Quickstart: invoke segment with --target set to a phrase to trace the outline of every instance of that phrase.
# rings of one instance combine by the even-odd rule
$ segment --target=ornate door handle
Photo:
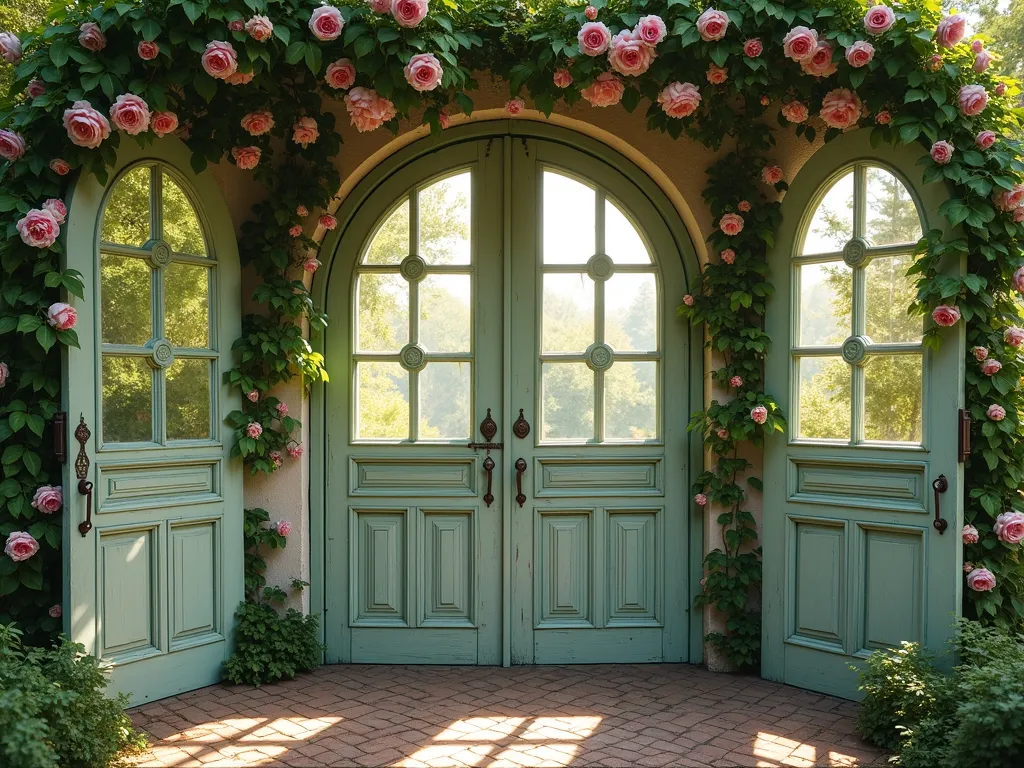
[[[521,457],[516,460],[514,465],[516,472],[516,478],[517,492],[516,501],[521,508],[525,504],[526,498],[522,491],[522,478],[527,468],[527,462]]]
[[[487,489],[483,499],[487,508],[491,505],[494,499],[492,492],[493,469],[495,468],[495,462],[490,456],[486,456],[483,462],[483,468],[486,474],[487,482]]]
[[[948,488],[948,481],[944,474],[940,474],[933,482],[932,485],[934,492],[934,509],[935,519],[932,524],[941,536],[948,526],[948,522],[941,518],[940,503],[940,495],[946,492]]]
[[[80,423],[75,431],[75,439],[81,445],[75,461],[75,469],[78,480],[78,490],[79,494],[86,496],[86,518],[78,527],[80,533],[83,537],[87,535],[93,527],[91,520],[92,512],[92,499],[93,483],[88,480],[90,461],[86,450],[86,446],[91,436],[91,432],[84,420],[84,415],[80,415]]]

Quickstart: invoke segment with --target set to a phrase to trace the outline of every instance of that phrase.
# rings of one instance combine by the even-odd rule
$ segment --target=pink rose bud
[[[709,83],[715,85],[724,83],[728,78],[728,70],[711,63],[707,72],[706,77]]]
[[[239,32],[244,31],[244,21],[240,19],[236,19],[229,22],[228,27],[230,31]]]
[[[931,157],[937,164],[942,165],[948,164],[951,160],[955,149],[951,143],[945,140],[941,140],[934,143],[931,148],[930,153]]]
[[[788,32],[783,41],[783,49],[786,56],[795,61],[800,62],[811,57],[818,48],[818,35],[816,30],[801,26],[797,26]]]
[[[988,357],[989,351],[986,347],[976,346],[972,348],[971,352],[975,359],[980,362],[984,360]]]
[[[390,0],[367,0],[367,3],[374,12],[380,14],[384,14],[390,12]]]
[[[51,305],[47,311],[47,320],[48,324],[60,331],[66,331],[72,329],[75,325],[77,321],[77,311],[69,304],[59,302]]]
[[[940,54],[933,54],[928,61],[927,66],[932,72],[938,71],[942,67],[943,63],[943,58]]]
[[[965,524],[962,530],[962,540],[964,544],[976,544],[979,540],[979,532],[973,525]]]
[[[981,52],[984,48],[983,40],[978,39],[974,39],[971,44],[971,50],[976,54]]]
[[[391,0],[391,13],[393,17],[400,26],[409,28],[417,26],[426,17],[428,10],[428,0]]]
[[[767,408],[761,405],[758,405],[753,408],[750,413],[751,418],[755,423],[760,425],[766,422],[768,415]]]
[[[983,85],[965,85],[960,88],[958,96],[959,107],[962,114],[969,117],[976,116],[984,110],[988,102],[988,95]]]
[[[35,538],[26,532],[18,531],[14,531],[9,534],[4,549],[5,554],[14,562],[21,562],[27,560],[36,554],[39,549],[39,545]]]
[[[994,574],[986,568],[976,568],[967,575],[967,584],[969,588],[975,591],[991,591],[996,585],[996,580]]]
[[[601,22],[591,21],[581,26],[577,36],[579,49],[581,53],[592,57],[600,55],[607,51],[611,42],[611,34],[607,26]]]
[[[682,299],[683,304],[687,306],[693,306],[695,301],[693,296],[689,294],[685,294]]]
[[[872,7],[868,10],[864,18],[864,28],[867,33],[875,36],[880,35],[889,30],[895,22],[895,15],[891,8],[885,5],[878,4]]]
[[[294,238],[301,236],[303,232],[303,227],[299,224],[294,224],[288,231],[290,236]]]
[[[249,401],[254,403],[258,401],[259,397],[259,393],[257,389],[252,389],[245,395]]]
[[[771,102],[770,98],[766,95],[762,95],[759,100],[761,105],[764,106],[768,106]]]
[[[525,107],[525,102],[520,98],[514,98],[505,103],[505,111],[508,115],[515,116],[520,114]]]
[[[798,101],[792,101],[784,104],[781,110],[783,117],[790,122],[795,123],[801,123],[807,120],[809,116],[809,111],[805,104]]]
[[[1005,329],[1003,336],[1004,342],[1013,347],[1020,347],[1024,342],[1024,329],[1014,326],[1012,326]]]
[[[983,361],[980,365],[980,369],[983,374],[989,376],[993,376],[1001,370],[1002,364],[998,361],[990,358]]]
[[[1013,218],[1014,222],[1019,223],[1024,222],[1024,207],[1019,207],[1013,211]]]
[[[706,42],[716,41],[722,39],[726,34],[730,21],[728,16],[723,12],[712,8],[708,8],[698,17],[696,26],[701,38]]]
[[[997,96],[1002,96],[1006,93],[1007,87],[1006,82],[999,82],[995,87],[994,91]]]
[[[976,55],[973,68],[976,73],[981,73],[987,70],[993,59],[992,54],[986,50],[983,50]]]
[[[102,32],[97,24],[93,22],[85,22],[80,27],[80,33],[78,39],[81,45],[88,50],[95,52],[99,51],[106,47],[107,42],[105,36]]]
[[[1005,409],[997,404],[992,404],[987,408],[986,414],[989,419],[995,421],[1000,421],[1004,419],[1006,415]]]
[[[892,118],[890,112],[886,110],[882,110],[876,114],[875,119],[876,123],[880,125],[887,125],[891,123]]]
[[[8,365],[4,362],[0,361],[0,389],[6,386],[10,373]]]
[[[242,170],[251,170],[257,167],[260,161],[261,155],[260,147],[252,146],[247,147],[236,147],[231,149],[231,154],[238,168]]]
[[[55,173],[60,176],[66,176],[71,170],[70,164],[60,158],[52,160],[49,164],[49,168]]]
[[[737,205],[737,209],[741,212],[749,212],[751,209],[751,204],[746,200],[741,200]]]
[[[292,459],[297,459],[302,456],[303,450],[301,446],[295,445],[291,445],[287,447],[287,451],[289,455]]]
[[[741,387],[743,384],[743,378],[737,375],[736,376],[732,376],[729,380],[730,387],[737,388]]]
[[[971,561],[965,561],[963,564],[962,569],[964,573],[968,573],[973,570],[975,566]]]
[[[294,143],[298,144],[305,149],[311,144],[316,142],[319,136],[318,126],[314,118],[308,116],[304,116],[297,121],[293,127],[293,134],[292,138]]]
[[[271,461],[275,468],[275,469],[279,469],[283,464],[283,458],[280,452],[275,450],[269,452],[268,457]]]
[[[339,37],[345,25],[344,21],[339,10],[331,5],[322,5],[313,10],[308,23],[309,28],[317,39],[321,41],[332,41]]]
[[[720,218],[719,223],[719,229],[728,236],[734,236],[740,233],[744,227],[744,221],[742,217],[734,213],[727,213]]]
[[[1019,267],[1014,273],[1012,277],[1012,287],[1018,292],[1024,294],[1024,267]]]
[[[272,113],[268,110],[261,110],[247,113],[241,120],[240,124],[243,129],[252,136],[259,136],[268,133],[274,126],[274,121]]]
[[[1001,513],[996,519],[993,528],[993,532],[998,536],[999,540],[1012,545],[1021,543],[1024,539],[1024,512],[1014,511]]]
[[[950,49],[956,46],[964,37],[966,24],[966,17],[960,14],[943,17],[938,26],[935,35],[937,44],[941,47]]]
[[[305,205],[299,205],[296,209],[296,215],[303,218],[307,217],[309,214],[309,212]]]
[[[52,514],[61,509],[63,503],[62,486],[53,486],[45,485],[39,487],[35,492],[31,505],[33,507],[43,514]]]
[[[289,409],[287,403],[279,402],[276,406],[276,410],[280,419],[288,415]]]
[[[960,320],[961,314],[957,307],[948,305],[939,305],[932,311],[932,318],[936,324],[942,327],[950,327]]]
[[[689,116],[700,106],[701,96],[697,87],[689,82],[681,83],[677,81],[668,85],[659,93],[658,102],[667,116],[673,118],[681,118]]]
[[[319,217],[318,221],[318,225],[329,231],[334,229],[337,225],[337,220],[333,215],[325,214]]]
[[[137,52],[140,58],[147,61],[156,59],[159,54],[159,47],[157,43],[152,41],[141,41],[137,47]]]
[[[723,262],[730,265],[734,263],[736,256],[735,252],[732,248],[728,248],[720,251],[720,257]]]
[[[48,615],[52,618],[61,618],[62,614],[62,608],[60,604],[55,604],[48,609]]]
[[[744,55],[749,58],[758,58],[763,52],[763,46],[759,38],[745,40],[743,48]]]
[[[309,273],[313,273],[321,266],[321,262],[316,258],[311,256],[303,262],[303,268],[305,272]]]
[[[355,84],[356,71],[354,66],[350,60],[345,57],[334,62],[327,67],[325,79],[328,85],[337,90],[346,90]]]
[[[42,80],[38,79],[31,80],[26,88],[26,93],[29,98],[34,98],[43,94],[46,92],[46,85]]]
[[[724,428],[719,428],[716,433],[719,438],[724,440],[729,438],[729,431]]]
[[[258,422],[250,422],[246,428],[246,433],[248,437],[255,440],[259,438],[263,431],[262,425]]]
[[[598,13],[598,9],[592,6],[588,5],[585,9],[584,13],[587,19],[592,21],[597,18]]]
[[[992,131],[986,130],[979,133],[976,138],[976,145],[979,149],[986,150],[990,148],[995,142],[998,136]]]
[[[41,249],[47,249],[55,243],[60,233],[59,224],[51,211],[43,209],[32,209],[16,223],[16,228],[23,242],[28,246]]]
[[[275,528],[278,534],[286,538],[292,531],[292,524],[287,521],[282,520],[275,523]]]
[[[566,69],[557,69],[553,76],[553,82],[556,87],[561,88],[566,88],[571,84],[573,80],[570,72]]]
[[[706,505],[708,502],[707,496],[703,493],[699,493],[694,496],[694,501],[697,505],[702,507]]]

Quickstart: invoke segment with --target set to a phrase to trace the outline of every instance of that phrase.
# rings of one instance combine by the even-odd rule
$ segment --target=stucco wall
[[[708,258],[705,241],[713,228],[712,216],[700,197],[707,181],[705,171],[729,146],[714,152],[683,137],[678,140],[646,130],[645,104],[630,114],[619,108],[594,108],[583,102],[570,109],[562,109],[548,118],[529,109],[514,120],[544,120],[584,133],[609,145],[651,176],[673,204],[686,226],[702,265]],[[309,474],[308,453],[299,461],[286,461],[285,467],[270,478],[251,478],[246,481],[245,505],[266,507],[273,519],[291,519],[295,531],[286,550],[270,554],[268,580],[286,587],[294,577],[310,581]],[[403,125],[398,137],[383,129],[361,135],[352,128],[340,100],[333,105],[344,143],[335,163],[343,182],[331,210],[336,208],[366,174],[383,159],[412,142],[429,136],[426,129],[415,124]],[[248,216],[251,205],[264,193],[247,174],[226,163],[212,169],[228,203],[236,229]],[[480,89],[471,94],[476,107],[473,117],[455,116],[453,126],[468,120],[507,120],[503,107],[508,97],[507,85],[479,75]],[[775,131],[776,145],[771,155],[790,181],[818,147],[780,129]],[[308,403],[297,382],[275,394],[288,403],[293,413],[302,413],[304,447],[308,441]],[[709,508],[705,515],[705,542],[708,549],[722,545],[720,531],[714,521],[717,511]],[[705,401],[729,397],[714,388],[708,375],[721,361],[706,353]],[[761,496],[752,490],[749,507],[761,525]],[[761,453],[752,450],[747,457],[754,463],[753,474],[761,474]],[[243,298],[247,301],[256,281],[251,273],[245,276]],[[319,212],[312,211],[306,234],[313,234]],[[707,630],[719,624],[710,611],[704,618]],[[718,658],[705,659],[712,668],[721,667]],[[308,608],[308,594],[295,602]],[[318,240],[325,233],[316,231]]]

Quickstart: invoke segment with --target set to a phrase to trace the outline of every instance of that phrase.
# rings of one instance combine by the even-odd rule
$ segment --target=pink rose
[[[582,25],[577,36],[580,53],[590,56],[598,56],[608,50],[611,42],[611,34],[608,28],[604,23],[591,21]]]
[[[669,84],[659,93],[658,102],[662,107],[663,111],[671,118],[682,118],[690,115],[698,108],[701,101],[701,96],[697,87],[690,82],[682,83],[677,81]]]
[[[64,223],[67,215],[67,209],[63,201],[55,198],[49,198],[42,204],[42,209],[50,212],[59,225]]]
[[[236,86],[248,84],[254,78],[255,72],[246,72],[236,71],[224,78],[225,83],[232,86]]]
[[[989,376],[993,376],[1001,370],[1002,364],[998,361],[990,358],[983,361],[980,365],[980,369],[983,374]]]
[[[305,259],[302,266],[304,271],[311,274],[316,272],[321,264],[321,262],[312,255]]]
[[[441,64],[435,55],[431,53],[415,54],[405,67],[404,71],[407,82],[416,90],[421,92],[434,90],[441,82],[443,71]]]
[[[60,604],[55,604],[48,609],[48,615],[52,618],[60,618],[62,615],[62,608]]]
[[[984,45],[983,41],[979,39],[974,39],[971,44],[971,49],[975,54],[980,53],[984,49]]]
[[[382,14],[388,13],[390,10],[390,0],[366,0],[369,6],[375,13]]]
[[[288,415],[289,409],[287,403],[279,402],[276,406],[276,410],[280,419]]]
[[[976,73],[983,73],[990,65],[993,58],[991,54],[987,50],[983,50],[976,55],[973,68]]]
[[[1006,415],[1006,412],[1004,408],[997,404],[991,404],[987,409],[986,414],[989,419],[993,421],[1000,421],[1004,419]]]
[[[610,73],[605,72],[599,75],[591,85],[581,91],[581,95],[594,107],[605,107],[614,105],[619,103],[624,92],[624,86],[620,79]]]
[[[695,300],[693,296],[689,294],[685,294],[682,299],[683,304],[687,306],[694,306]]]
[[[951,160],[955,149],[952,144],[945,140],[941,140],[934,143],[931,148],[930,153],[931,157],[937,164],[942,165],[948,164]]]
[[[986,359],[989,355],[989,351],[986,347],[976,346],[971,349],[971,352],[975,359],[980,362]]]
[[[1024,342],[1024,329],[1012,326],[1005,329],[1003,336],[1004,342],[1015,348],[1020,347]]]
[[[728,16],[723,12],[712,8],[708,8],[699,16],[696,23],[697,29],[702,39],[707,42],[716,41],[722,39],[726,34],[730,22]]]
[[[151,113],[147,104],[141,97],[130,93],[118,96],[116,100],[110,109],[110,116],[115,127],[131,135],[137,135],[148,130],[151,119]]]
[[[749,58],[758,58],[763,52],[763,46],[759,38],[745,40],[743,50],[745,56]]]
[[[979,532],[973,525],[965,524],[962,530],[962,540],[964,544],[976,544],[979,540]]]
[[[995,92],[997,96],[1003,96],[1007,90],[1007,86],[1005,82],[999,82],[995,88]]]
[[[736,256],[735,251],[730,248],[726,248],[720,252],[720,257],[723,262],[730,265],[734,263]]]
[[[761,405],[757,405],[751,410],[750,415],[753,421],[757,424],[763,424],[766,422],[768,414],[767,408]]]
[[[96,110],[86,101],[78,101],[63,113],[63,124],[72,143],[78,146],[93,149],[97,148],[110,134],[111,128],[107,118]]]
[[[738,376],[732,376],[729,380],[730,387],[737,388],[741,387],[743,385],[743,381],[742,377]]]
[[[740,215],[733,213],[725,213],[719,221],[719,229],[728,236],[734,236],[740,233],[744,227],[744,220]]]
[[[864,41],[857,41],[845,49],[845,56],[847,61],[852,67],[859,68],[865,66],[872,60],[875,52],[873,45]]]
[[[612,68],[621,74],[628,76],[639,76],[647,71],[656,56],[654,49],[629,30],[624,30],[614,36],[610,44],[608,56]]]
[[[782,116],[791,123],[801,123],[807,120],[809,116],[809,111],[806,105],[798,101],[791,101],[784,104],[781,109]]]
[[[450,117],[445,111],[440,112],[438,117],[440,126],[443,130],[448,128],[450,124]]]
[[[937,26],[936,35],[937,44],[941,47],[949,49],[953,48],[961,41],[965,34],[966,18],[960,14],[944,17]]]
[[[862,113],[863,105],[858,96],[852,90],[839,88],[828,92],[823,100],[820,115],[824,122],[831,127],[846,130],[855,127]]]
[[[60,233],[59,223],[50,211],[41,209],[32,209],[16,223],[16,228],[23,242],[30,247],[45,249],[53,245]]]
[[[709,83],[715,85],[723,83],[728,79],[728,71],[726,68],[720,67],[712,63],[710,65],[706,76]]]
[[[309,28],[317,39],[321,41],[332,41],[339,37],[344,27],[345,23],[338,8],[328,5],[323,5],[313,10],[308,23]]]
[[[299,224],[296,224],[288,229],[290,237],[298,237],[302,235],[303,231],[303,227]]]
[[[598,14],[598,10],[596,7],[588,5],[585,9],[584,13],[587,19],[592,21],[596,18]]]
[[[67,175],[71,169],[70,165],[65,160],[57,158],[53,160],[49,163],[49,168],[59,176]]]
[[[751,204],[746,200],[741,200],[737,205],[737,209],[741,212],[745,213],[751,211]]]
[[[353,87],[345,97],[345,103],[352,122],[359,132],[374,130],[395,117],[397,113],[392,102],[380,96],[373,90],[361,87]]]
[[[59,302],[51,305],[47,311],[47,320],[48,324],[60,331],[64,331],[72,329],[75,325],[77,321],[77,311],[69,304]]]
[[[875,118],[875,122],[880,125],[887,125],[891,123],[892,118],[890,112],[886,110],[882,110],[876,114]]]
[[[286,538],[292,531],[292,524],[287,521],[282,520],[275,523],[275,528],[278,534]]]
[[[356,71],[351,61],[346,58],[342,58],[329,65],[326,71],[326,81],[329,86],[335,89],[341,90],[345,90],[351,87],[355,82]]]
[[[26,87],[26,93],[29,98],[34,98],[43,94],[46,92],[46,85],[41,79],[32,79]]]
[[[965,85],[960,88],[958,99],[961,113],[967,116],[975,116],[981,113],[987,105],[988,101],[988,95],[983,85]]]
[[[837,67],[833,62],[833,48],[831,44],[826,41],[819,41],[818,45],[810,57],[805,58],[800,62],[802,71],[816,77],[826,77],[832,75],[837,71]]]
[[[20,159],[24,155],[26,148],[26,143],[21,135],[12,131],[4,129],[0,129],[0,157],[9,162],[14,162]]]
[[[694,496],[694,501],[697,505],[702,507],[705,506],[708,502],[707,496],[703,493],[699,493]]]
[[[9,64],[14,65],[19,63],[23,54],[23,49],[20,40],[14,33],[6,32],[0,32],[0,56]]]
[[[993,146],[998,136],[992,131],[986,130],[979,133],[976,138],[976,146],[982,150],[986,150]]]
[[[399,25],[405,27],[409,28],[417,26],[426,16],[428,11],[428,0],[391,0],[391,14]]]
[[[513,98],[507,101],[505,105],[505,113],[512,116],[520,115],[525,107],[525,103],[523,99],[516,97],[518,98]]]
[[[729,431],[724,428],[719,428],[716,433],[720,439],[724,440],[729,438]]]
[[[293,142],[300,145],[305,149],[311,144],[316,142],[319,136],[318,126],[314,118],[305,116],[297,121],[293,126]]]
[[[557,69],[553,76],[553,82],[556,87],[561,88],[567,88],[573,81],[571,73],[566,69]]]
[[[1011,190],[1004,190],[993,194],[993,201],[997,208],[1004,211],[1012,211],[1024,205],[1024,185],[1020,184],[1015,184]]]
[[[235,147],[231,149],[231,154],[238,168],[242,170],[251,170],[257,167],[260,161],[261,155],[260,147],[252,146],[245,147]]]
[[[237,55],[233,47],[230,43],[222,41],[213,41],[208,43],[201,59],[202,65],[207,74],[216,79],[225,80],[237,71]]]
[[[138,44],[137,51],[140,58],[147,61],[155,59],[159,54],[159,47],[156,42],[148,41],[142,41]]]
[[[282,454],[278,451],[274,450],[269,452],[268,457],[274,465],[275,469],[279,469],[283,464],[283,459]]]
[[[927,68],[934,72],[939,70],[943,64],[943,60],[942,56],[938,54],[935,54],[928,59]]]
[[[1015,272],[1012,278],[1012,287],[1018,292],[1024,294],[1024,267],[1020,267]]]
[[[18,531],[14,531],[10,533],[6,542],[4,552],[9,558],[15,562],[19,562],[27,560],[36,554],[39,549],[39,545],[35,538],[26,532]]]
[[[257,389],[253,389],[246,393],[246,397],[249,401],[254,403],[258,401],[259,397],[259,393]]]
[[[45,485],[39,487],[35,493],[31,505],[33,507],[43,514],[52,514],[58,511],[63,505],[63,496],[61,486],[53,486]]]
[[[997,516],[993,527],[993,531],[1002,542],[1010,544],[1017,544],[1024,540],[1024,513],[1017,511],[1005,512]]]
[[[803,26],[796,26],[784,37],[784,54],[793,60],[799,62],[813,55],[818,45],[818,35],[816,30]]]
[[[155,135],[159,138],[172,133],[178,128],[179,123],[177,115],[173,112],[167,111],[157,111],[152,114],[151,126]]]
[[[874,36],[881,35],[893,26],[895,22],[895,15],[891,8],[885,5],[875,5],[868,10],[864,18],[864,27],[866,32]]]
[[[81,45],[88,50],[95,52],[99,51],[105,48],[107,43],[105,36],[96,23],[92,22],[85,22],[80,27],[80,33],[78,39]]]
[[[253,421],[246,426],[246,433],[248,437],[255,440],[259,438],[263,431],[262,425],[258,422]]]
[[[240,19],[229,21],[228,25],[228,29],[235,32],[240,32],[244,30],[244,21]]]
[[[272,36],[273,32],[273,25],[268,17],[261,15],[255,15],[245,23],[244,29],[252,38],[258,42],[264,42]]]
[[[0,388],[3,388],[6,384],[10,374],[9,368],[6,363],[0,361]]]
[[[958,322],[961,316],[960,310],[957,307],[948,305],[939,305],[932,311],[932,318],[936,324],[942,327],[949,327]]]
[[[333,215],[325,214],[320,216],[317,223],[326,230],[330,231],[336,228],[337,224],[337,220]]]
[[[634,29],[634,35],[645,43],[651,46],[655,46],[664,40],[667,34],[667,28],[662,18],[656,15],[647,15],[639,19]]]
[[[782,169],[776,165],[766,165],[762,170],[761,178],[764,183],[771,185],[775,185],[781,182],[784,177]]]
[[[975,591],[989,591],[995,588],[996,582],[995,577],[992,572],[985,568],[976,568],[967,575],[967,584],[969,588]]]
[[[301,457],[303,453],[302,447],[297,445],[289,445],[286,450],[291,459],[297,459]]]

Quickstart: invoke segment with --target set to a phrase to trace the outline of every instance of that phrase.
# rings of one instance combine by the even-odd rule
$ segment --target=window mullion
[[[151,234],[152,240],[163,240],[162,193],[162,173],[159,165],[151,165],[150,194],[150,214]]]

